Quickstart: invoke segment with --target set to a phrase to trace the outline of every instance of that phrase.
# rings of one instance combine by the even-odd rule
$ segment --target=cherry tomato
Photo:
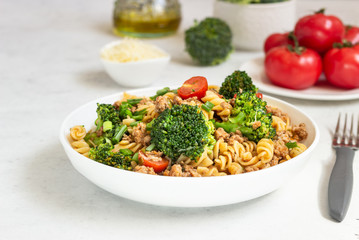
[[[321,54],[323,54],[327,51],[332,48],[333,43],[337,42],[341,42],[344,36],[345,28],[341,20],[335,16],[329,15],[324,15],[324,10],[320,10],[314,14],[305,16],[298,20],[295,26],[294,33],[298,40],[300,45],[314,50]]]
[[[261,99],[263,99],[263,94],[261,93],[256,93],[256,96]]]
[[[144,166],[151,167],[153,168],[156,173],[160,172],[167,168],[168,164],[169,164],[169,160],[163,158],[162,157],[160,161],[156,161],[149,158],[146,154],[141,151],[139,151],[139,159],[141,159]]]
[[[359,86],[359,45],[353,46],[343,44],[345,45],[341,48],[334,48],[327,52],[324,58],[323,64],[324,66],[324,73],[328,81],[332,84],[338,87],[349,89],[358,88]]]
[[[178,93],[181,98],[185,99],[193,97],[197,97],[199,99],[203,98],[205,96],[206,92],[208,89],[208,83],[206,78],[201,76],[195,76],[185,81],[183,85],[178,89]]]
[[[264,46],[264,52],[266,53],[271,49],[278,46],[288,45],[294,45],[293,40],[292,41],[289,37],[290,32],[285,32],[287,33],[275,33],[268,36],[265,41]]]
[[[344,38],[346,40],[352,43],[353,44],[358,44],[359,42],[359,27],[353,26],[346,26],[346,32]]]
[[[274,84],[283,87],[293,89],[304,89],[309,87],[313,85],[317,82],[322,71],[322,63],[321,58],[318,53],[310,49],[306,48],[302,48],[300,54],[294,51],[290,50],[288,46],[280,46],[282,47],[277,47],[268,52],[265,58],[265,71],[270,81]]]

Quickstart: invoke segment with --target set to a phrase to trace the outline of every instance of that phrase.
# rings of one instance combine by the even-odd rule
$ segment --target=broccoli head
[[[202,65],[216,65],[221,63],[227,59],[227,58],[233,50],[232,39],[232,33],[227,23],[217,18],[209,17],[194,25],[185,32],[185,38],[186,50],[195,61]]]
[[[100,129],[105,121],[109,121],[113,123],[111,124],[119,124],[121,121],[119,114],[119,111],[112,105],[111,104],[97,103],[97,110],[96,110],[98,117],[95,122],[96,126],[97,126],[96,131]]]
[[[89,157],[94,160],[102,163],[106,163],[107,162],[109,158],[111,158],[113,154],[112,149],[114,148],[110,140],[106,138],[105,142],[100,144],[95,147],[90,149],[89,153]]]
[[[255,93],[251,92],[244,92],[240,95],[235,98],[235,104],[232,110],[232,114],[228,121],[224,122],[215,122],[214,124],[216,128],[222,127],[226,132],[235,132],[236,130],[240,130],[242,134],[250,140],[257,142],[263,138],[272,138],[276,135],[276,131],[272,124],[272,114],[267,112],[266,107],[267,103],[260,98],[257,97]]]
[[[107,165],[126,170],[132,170],[132,164],[131,166],[132,158],[130,155],[126,155],[120,152],[116,152],[118,153],[114,153],[112,157],[108,159],[107,163],[106,163]]]
[[[233,98],[236,94],[240,94],[243,92],[257,92],[257,87],[252,83],[252,79],[249,77],[245,71],[241,71],[237,70],[238,71],[235,71],[230,75],[226,77],[220,88],[219,93],[225,97],[223,98],[229,99]]]
[[[203,114],[198,106],[194,106],[184,104],[180,105],[175,105],[171,108],[166,109],[153,121],[151,129],[151,143],[155,144],[155,149],[162,151],[165,155],[174,160],[175,160],[182,154],[193,159],[199,156],[203,153],[204,149],[211,141],[209,137],[212,131]]]
[[[109,139],[106,138],[104,143],[102,143],[95,147],[90,149],[89,153],[89,157],[94,160],[101,163],[118,168],[128,170],[132,170],[132,164],[131,166],[132,156],[132,151],[130,154],[121,152],[122,151],[114,153],[113,151],[114,147]]]

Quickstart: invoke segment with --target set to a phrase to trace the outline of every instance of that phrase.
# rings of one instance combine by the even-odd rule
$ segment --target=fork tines
[[[333,147],[347,147],[352,148],[356,150],[359,149],[359,114],[357,118],[356,131],[356,135],[354,132],[354,127],[355,129],[354,122],[354,114],[351,115],[350,122],[350,126],[349,133],[347,129],[348,115],[349,114],[345,113],[343,130],[341,131],[340,132],[341,118],[341,112],[338,117],[338,119],[335,131],[333,138]]]

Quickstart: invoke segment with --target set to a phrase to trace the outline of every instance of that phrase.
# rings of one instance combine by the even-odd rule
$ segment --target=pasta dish
[[[122,98],[112,104],[97,103],[97,117],[94,121],[94,128],[88,129],[81,125],[73,126],[70,130],[69,140],[73,149],[88,158],[106,165],[126,170],[155,175],[186,177],[199,177],[232,175],[265,169],[290,160],[305,151],[307,147],[302,143],[308,136],[304,122],[293,126],[290,116],[275,106],[269,106],[263,99],[262,95],[245,72],[236,71],[224,80],[221,86],[208,85],[206,78],[199,76],[193,77],[185,82],[178,89],[162,88],[154,96],[136,96],[124,93]]]

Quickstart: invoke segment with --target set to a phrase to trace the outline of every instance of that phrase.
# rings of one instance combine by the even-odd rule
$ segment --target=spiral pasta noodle
[[[297,143],[297,146],[293,148],[289,151],[289,155],[292,159],[293,158],[304,152],[307,148],[304,144],[300,143]]]
[[[79,125],[75,126],[70,129],[70,134],[71,138],[75,141],[83,139],[86,135],[86,130],[83,126]]]
[[[228,167],[232,164],[232,154],[228,151],[227,151],[222,154],[216,159],[213,161],[215,161],[215,165],[219,171],[224,172],[226,171]]]
[[[205,110],[201,108],[201,110],[204,115],[206,119],[206,120],[210,120],[214,118],[214,111],[212,111],[212,110],[208,112]]]
[[[130,142],[129,140],[121,140],[118,144],[114,145],[114,147],[113,152],[117,152],[121,149],[128,149],[132,151],[132,152],[136,152],[143,148],[144,146],[142,144],[134,142]]]
[[[79,140],[78,140],[71,143],[71,147],[72,146],[74,150],[83,155],[87,157],[89,156],[88,153],[89,155],[90,148],[89,144],[83,139]]]
[[[287,126],[287,124],[280,118],[276,116],[272,116],[272,125],[276,130],[277,131],[282,131],[286,130]]]
[[[267,163],[271,161],[273,157],[274,145],[273,141],[270,139],[261,139],[257,144],[257,151],[258,157],[262,162],[263,163]]]
[[[201,176],[205,177],[214,176],[223,176],[228,175],[224,172],[219,172],[217,168],[215,166],[211,166],[209,167],[199,167],[198,166],[197,171]]]
[[[223,119],[225,119],[229,117],[231,113],[231,109],[232,109],[231,105],[227,103],[224,99],[220,98],[217,94],[212,91],[207,91],[205,96],[201,99],[203,102],[207,102],[208,101],[215,105],[214,106],[212,109],[213,111],[217,113],[217,115]]]
[[[205,150],[202,154],[196,161],[192,161],[192,164],[190,164],[194,167],[208,167],[212,165],[213,165],[213,161],[209,155],[208,156],[208,151],[206,148]]]
[[[233,163],[229,164],[228,168],[228,172],[232,175],[239,174],[244,172],[244,168],[237,162],[231,162]]]

